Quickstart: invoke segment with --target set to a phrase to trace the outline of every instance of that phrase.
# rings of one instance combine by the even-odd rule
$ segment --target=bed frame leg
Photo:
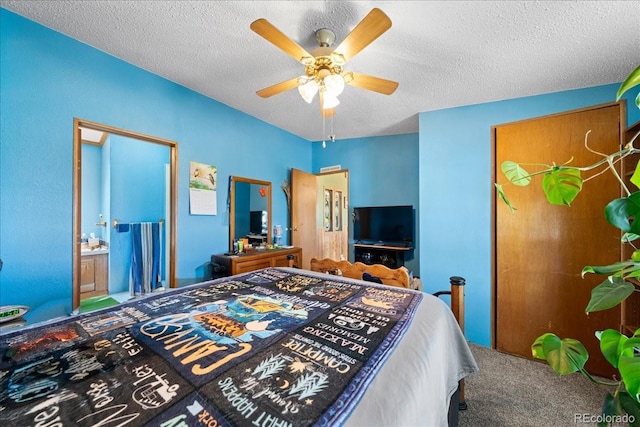
[[[457,276],[450,277],[451,293],[451,309],[461,329],[464,335],[464,288],[466,281],[464,278]],[[466,410],[467,406],[464,395],[464,380],[459,381],[459,402],[458,406],[459,410]]]

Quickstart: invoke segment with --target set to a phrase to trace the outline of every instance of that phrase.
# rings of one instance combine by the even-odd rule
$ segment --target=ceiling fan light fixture
[[[343,79],[345,84],[348,84],[354,80],[354,77],[353,72],[349,72],[342,74],[342,76]]]
[[[333,63],[337,66],[343,66],[346,62],[346,60],[343,54],[335,52],[332,52],[330,55],[331,58]]]
[[[298,88],[299,93],[306,102],[310,104],[312,101],[316,93],[318,92],[319,86],[315,79],[307,79],[307,81],[299,85]]]
[[[334,108],[338,105],[340,104],[340,103],[337,97],[326,92],[325,91],[322,109],[329,109]]]
[[[345,85],[344,80],[341,75],[336,74],[332,74],[327,76],[323,79],[325,90],[325,96],[337,97],[343,92]]]

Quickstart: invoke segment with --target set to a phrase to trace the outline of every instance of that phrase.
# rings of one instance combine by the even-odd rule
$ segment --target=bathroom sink
[[[92,247],[82,246],[81,251],[81,255],[83,256],[88,255],[92,255],[105,254],[109,253],[109,249],[108,246],[100,246]]]

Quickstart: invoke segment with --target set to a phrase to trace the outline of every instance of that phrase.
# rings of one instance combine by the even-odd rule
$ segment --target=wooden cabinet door
[[[271,266],[271,262],[270,258],[261,258],[259,259],[251,259],[244,261],[236,262],[232,273],[235,274],[239,274],[249,272],[263,268],[267,268]]]
[[[96,255],[81,256],[80,294],[80,299],[84,299],[96,296],[104,295],[108,294],[108,254],[98,254]]]
[[[81,258],[81,268],[80,287],[81,293],[91,292],[95,291],[96,287],[95,278],[95,262],[94,257],[90,256],[86,256]]]
[[[538,336],[547,332],[580,340],[589,351],[588,369],[592,374],[609,375],[614,372],[602,356],[594,332],[609,328],[620,329],[620,308],[586,314],[585,309],[590,298],[591,290],[606,278],[591,274],[581,277],[581,269],[587,265],[609,265],[621,259],[621,232],[606,222],[602,211],[608,202],[620,196],[620,187],[612,173],[608,172],[586,183],[571,207],[550,205],[545,198],[539,178],[526,187],[505,185],[504,190],[517,211],[513,214],[501,200],[495,200],[495,342],[498,350],[532,359],[531,345]],[[620,104],[616,103],[494,127],[496,182],[507,182],[499,168],[506,159],[523,164],[563,164],[573,157],[572,166],[586,166],[601,160],[601,156],[585,148],[585,134],[591,130],[587,143],[592,151],[609,154],[619,150],[624,118]]]
[[[108,295],[108,254],[101,254],[95,256],[95,271],[96,293],[99,295]]]

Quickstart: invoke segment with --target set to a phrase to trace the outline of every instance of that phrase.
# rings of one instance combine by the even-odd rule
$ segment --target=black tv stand
[[[413,249],[412,247],[406,246],[398,246],[381,243],[370,244],[354,243],[354,254],[355,262],[361,262],[365,264],[382,264],[390,268],[397,268],[404,265],[404,253]]]

